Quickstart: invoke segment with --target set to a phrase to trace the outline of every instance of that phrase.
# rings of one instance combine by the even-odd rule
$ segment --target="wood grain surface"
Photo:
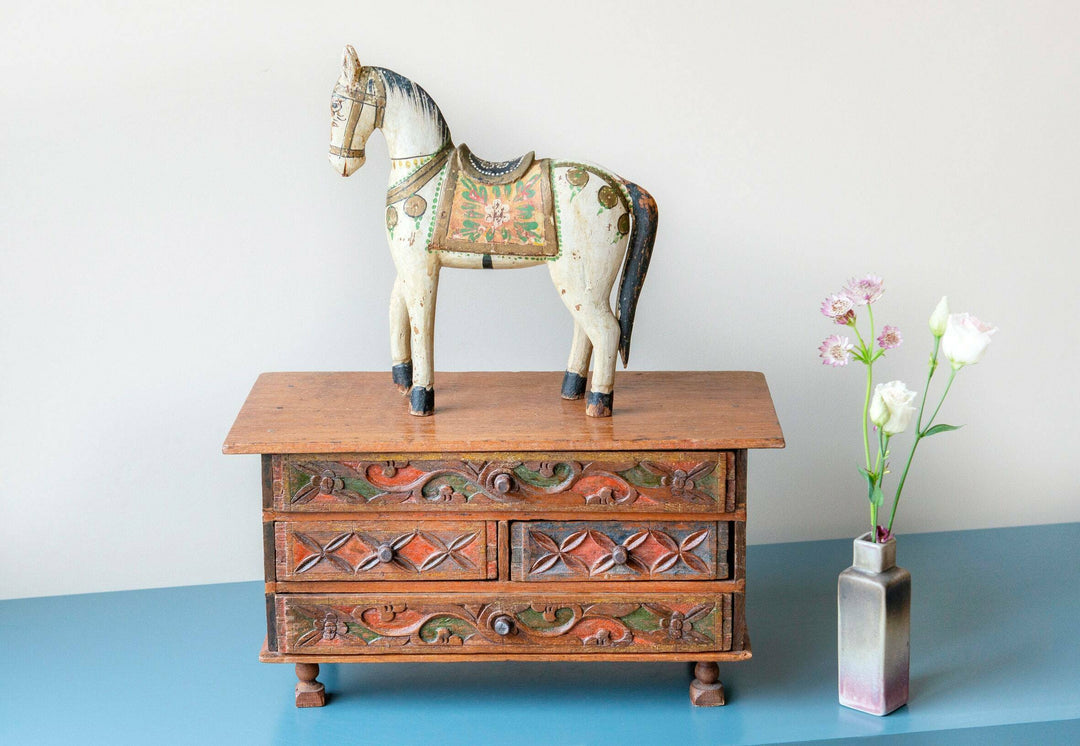
[[[430,452],[522,450],[706,450],[784,447],[783,436],[763,374],[755,372],[620,372],[612,418],[586,418],[582,401],[563,400],[559,394],[563,372],[496,372],[440,373],[435,380],[436,410],[434,417],[419,418],[408,415],[408,405],[391,382],[390,373],[263,373],[256,382],[223,445],[224,454],[340,453],[381,451]]]

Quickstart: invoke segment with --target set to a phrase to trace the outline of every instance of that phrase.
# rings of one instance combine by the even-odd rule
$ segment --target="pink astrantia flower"
[[[847,337],[843,337],[834,334],[826,338],[819,348],[820,356],[823,360],[823,364],[838,367],[842,367],[848,364],[852,357],[851,352],[853,345]]]
[[[879,300],[884,291],[882,278],[869,274],[862,278],[851,278],[843,288],[843,292],[848,295],[855,305],[866,305]]]
[[[877,342],[880,348],[885,349],[892,349],[898,347],[902,342],[902,336],[898,327],[887,325],[882,328],[881,334],[877,338]]]
[[[835,317],[834,322],[839,325],[852,325],[855,323],[856,317],[854,310],[849,310],[845,314]]]
[[[821,306],[821,311],[823,315],[833,319],[844,317],[853,310],[853,302],[849,296],[842,294],[834,294],[827,297],[823,302]]]

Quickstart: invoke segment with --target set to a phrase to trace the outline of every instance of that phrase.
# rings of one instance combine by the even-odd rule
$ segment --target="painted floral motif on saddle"
[[[554,258],[558,256],[558,243],[554,221],[549,159],[534,160],[532,154],[504,163],[491,163],[475,158],[463,144],[452,159],[450,171],[439,202],[439,210],[431,248],[435,250],[530,258]]]

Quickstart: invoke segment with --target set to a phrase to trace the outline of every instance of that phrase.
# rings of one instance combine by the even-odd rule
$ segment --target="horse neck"
[[[381,68],[377,71],[383,75],[386,85],[386,106],[382,127],[389,155],[393,159],[413,158],[434,153],[451,141],[449,129],[437,105],[424,90],[411,81],[393,72]]]

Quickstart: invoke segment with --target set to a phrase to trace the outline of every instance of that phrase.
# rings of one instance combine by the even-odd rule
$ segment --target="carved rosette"
[[[523,652],[568,652],[602,648],[646,652],[693,650],[727,650],[730,646],[730,593],[701,598],[666,597],[590,602],[544,598],[533,602],[509,600],[456,603],[440,598],[424,597],[390,602],[342,597],[279,597],[279,618],[284,630],[284,652],[361,654],[383,652],[422,653],[443,647],[459,647],[470,651],[519,649]]]
[[[513,459],[443,460],[377,460],[361,457],[331,461],[276,456],[275,504],[280,510],[301,511],[409,510],[452,504],[461,509],[501,509],[524,510],[555,507],[594,508],[599,511],[724,510],[727,466],[720,453],[706,460],[695,454],[571,454],[546,460]]]

